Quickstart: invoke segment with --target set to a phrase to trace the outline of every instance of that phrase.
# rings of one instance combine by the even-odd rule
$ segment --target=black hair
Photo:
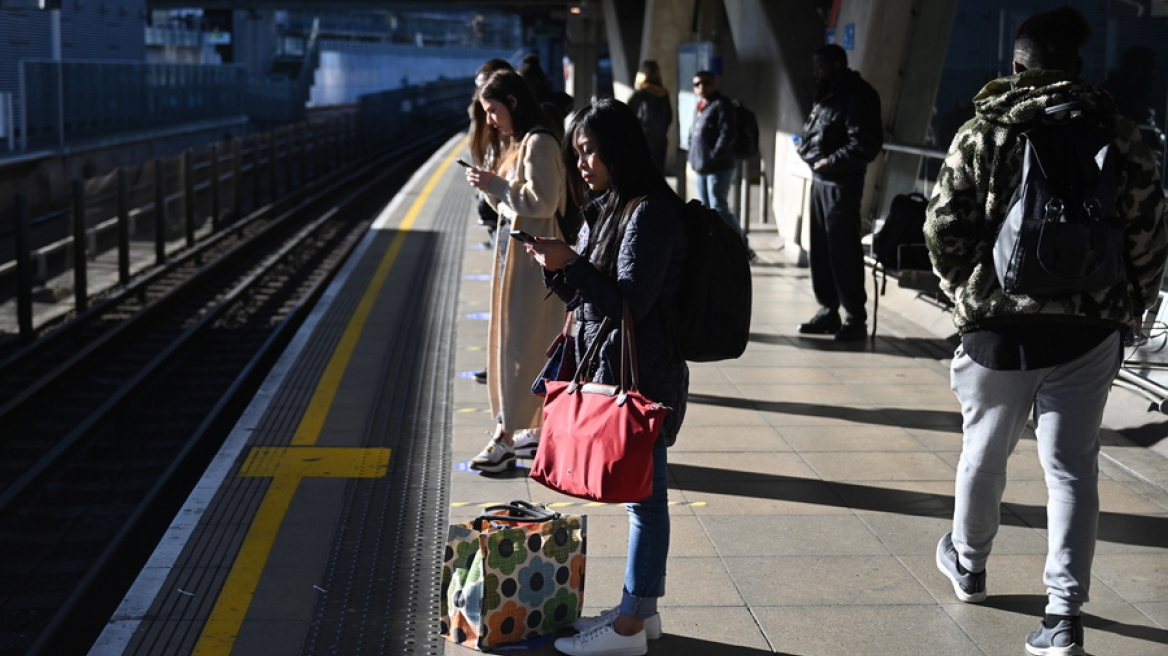
[[[1082,67],[1078,49],[1089,39],[1091,28],[1079,10],[1067,5],[1062,7],[1034,15],[1024,21],[1018,30],[1014,45],[1014,61],[1027,69],[1054,69],[1066,71],[1077,75]]]
[[[599,203],[599,214],[592,224],[588,255],[593,264],[603,271],[614,273],[616,260],[626,224],[636,206],[649,194],[664,194],[680,202],[654,164],[643,128],[634,111],[624,103],[611,98],[603,98],[584,108],[575,115],[563,141],[563,158],[568,174],[568,189],[576,206],[583,207],[589,202],[588,189],[577,170],[576,138],[583,133],[591,139],[597,155],[607,168],[611,185],[606,194],[592,202]]]
[[[523,57],[521,65],[516,69],[518,73],[523,79],[527,81],[536,92],[537,97],[540,97],[543,93],[551,91],[551,82],[541,65],[538,55],[534,54],[528,54]]]
[[[832,43],[823,45],[817,48],[813,54],[830,63],[837,63],[846,68],[848,64],[848,60],[846,51],[840,45]]]

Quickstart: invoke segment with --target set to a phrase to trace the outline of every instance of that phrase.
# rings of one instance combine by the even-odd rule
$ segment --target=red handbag
[[[622,503],[643,501],[653,493],[653,451],[668,408],[643,396],[637,389],[637,365],[632,317],[626,303],[621,324],[621,360],[620,385],[610,385],[581,381],[582,375],[592,361],[611,326],[611,320],[606,317],[571,381],[547,381],[540,443],[529,476],[549,488],[570,496],[606,503]]]

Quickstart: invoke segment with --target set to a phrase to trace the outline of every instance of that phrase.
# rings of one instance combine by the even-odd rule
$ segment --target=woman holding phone
[[[621,361],[620,330],[598,333],[605,317],[619,326],[626,303],[634,319],[639,390],[646,396],[669,407],[654,453],[653,494],[642,502],[626,504],[629,520],[629,540],[623,591],[618,605],[594,617],[582,617],[573,624],[580,634],[556,640],[555,649],[573,656],[624,656],[646,654],[648,640],[660,638],[662,627],[657,600],[663,596],[670,534],[666,449],[676,438],[686,410],[689,371],[674,345],[666,308],[674,303],[680,288],[687,245],[680,212],[683,205],[653,163],[648,143],[635,113],[628,106],[613,99],[602,99],[577,113],[564,140],[564,166],[579,169],[568,181],[572,196],[583,209],[585,222],[575,248],[560,240],[540,239],[524,247],[544,269],[547,285],[575,311],[579,326],[575,340],[578,360],[596,339],[603,339],[590,381],[617,385]]]
[[[531,260],[513,238],[496,238],[489,325],[487,381],[491,409],[496,419],[494,432],[485,448],[470,462],[473,469],[496,474],[514,466],[516,456],[533,457],[542,420],[542,399],[531,393],[531,386],[546,361],[546,348],[564,326],[563,306],[547,299],[540,267]],[[552,238],[562,237],[556,216],[566,210],[565,168],[560,155],[560,133],[543,111],[527,83],[514,71],[500,70],[493,73],[475,94],[482,111],[470,145],[473,162],[487,161],[486,150],[499,143],[500,154],[489,167],[466,167],[467,182],[486,193],[488,201],[499,214],[499,234],[514,230]]]

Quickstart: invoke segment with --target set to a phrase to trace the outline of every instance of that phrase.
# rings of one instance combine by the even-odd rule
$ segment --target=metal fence
[[[252,79],[240,65],[216,65],[34,60],[21,61],[19,123],[20,147],[24,150],[55,147],[130,132],[187,124],[197,121],[246,115],[263,121],[284,122],[304,119],[305,90],[302,82],[286,78]]]
[[[283,126],[270,131],[213,142],[200,147],[73,181],[70,195],[48,211],[32,216],[24,193],[0,200],[0,341],[31,338],[37,329],[70,313],[84,311],[94,296],[125,284],[141,272],[152,269],[251,212],[308,186],[311,182],[403,139],[424,132],[453,132],[465,126],[473,82],[470,78],[396,90],[364,101],[356,112]]]

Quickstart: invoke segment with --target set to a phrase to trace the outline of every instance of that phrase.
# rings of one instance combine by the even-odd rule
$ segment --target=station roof
[[[498,9],[530,16],[542,16],[562,18],[567,15],[571,7],[590,3],[586,0],[146,0],[148,9],[172,9],[189,8],[246,10],[251,9],[274,9],[371,10],[418,11],[472,11],[478,9]]]

